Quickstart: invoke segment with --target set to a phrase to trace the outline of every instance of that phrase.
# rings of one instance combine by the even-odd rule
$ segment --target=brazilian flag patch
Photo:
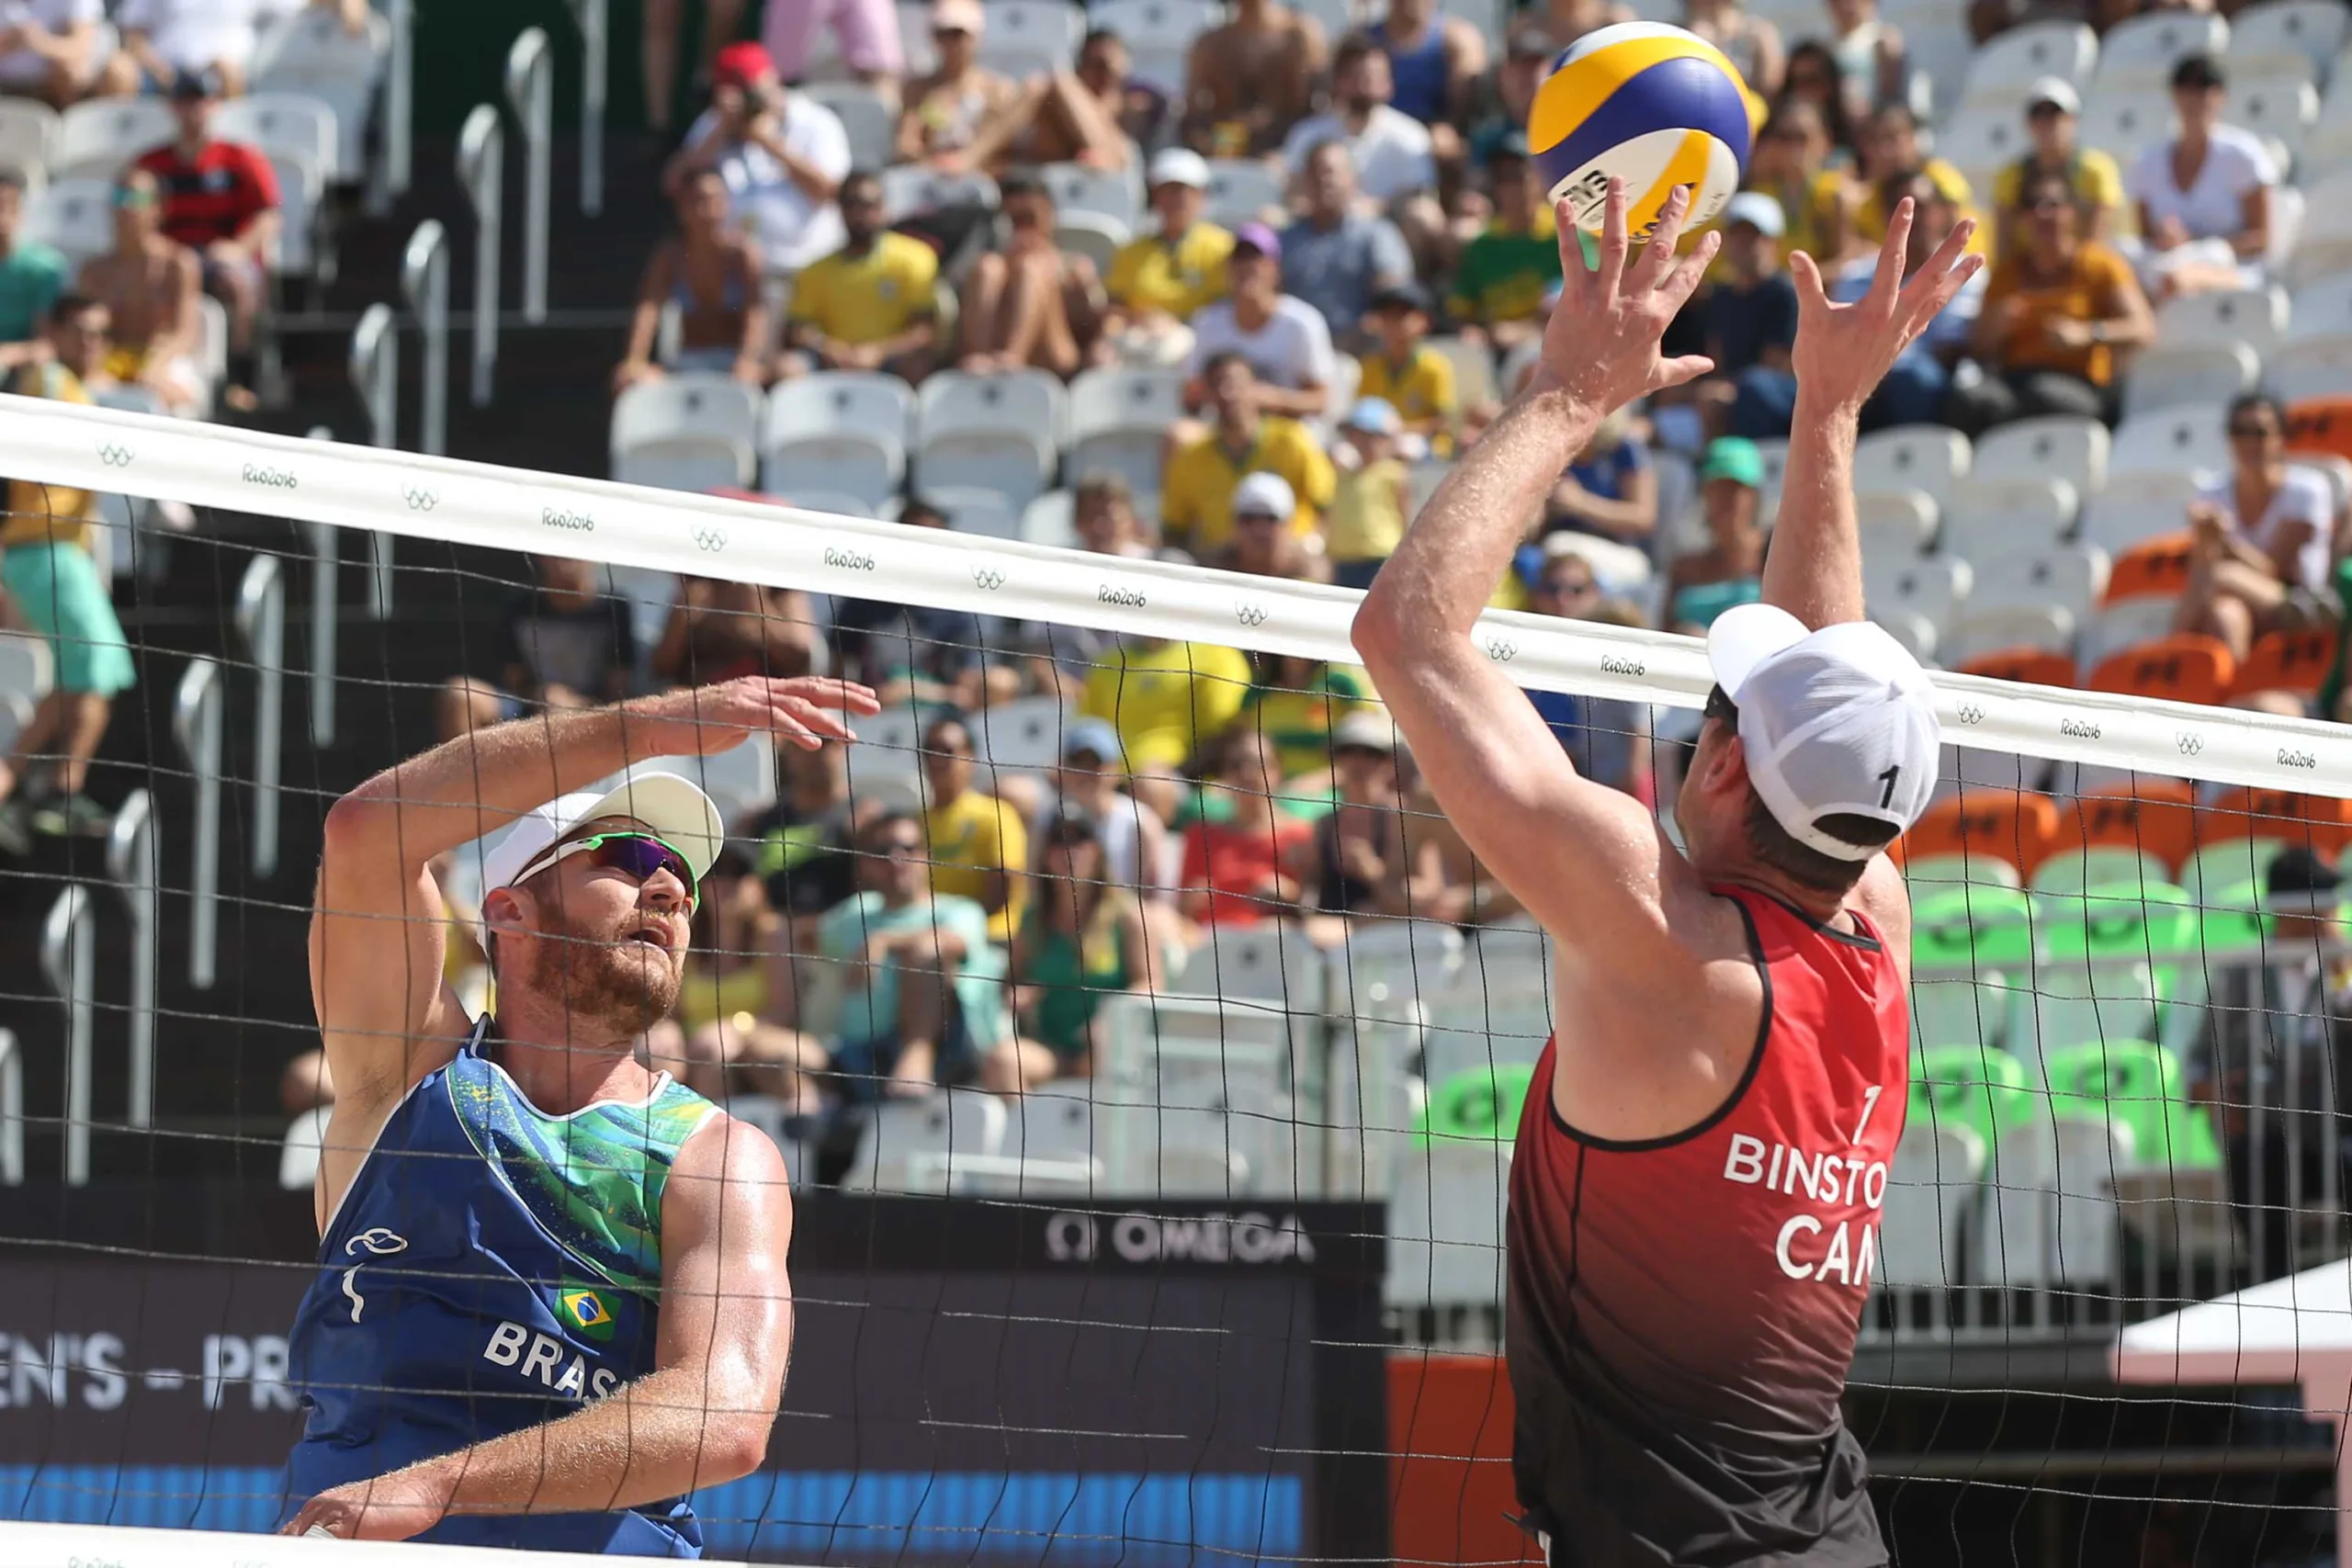
[[[616,1326],[613,1312],[598,1291],[585,1286],[566,1285],[558,1292],[557,1314],[569,1326],[588,1339],[601,1343],[610,1341]]]

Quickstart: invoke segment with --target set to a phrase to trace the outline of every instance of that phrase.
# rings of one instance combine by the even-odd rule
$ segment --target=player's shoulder
[[[1868,920],[1897,964],[1907,966],[1912,919],[1908,886],[1901,869],[1890,856],[1880,855],[1869,864],[1849,902]]]
[[[672,1158],[669,1192],[700,1203],[725,1205],[731,1202],[787,1198],[790,1181],[781,1148],[774,1137],[758,1125],[697,1096],[702,1113]]]

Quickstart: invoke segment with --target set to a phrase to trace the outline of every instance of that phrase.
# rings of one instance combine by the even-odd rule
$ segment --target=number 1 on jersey
[[[1850,1141],[1857,1145],[1860,1143],[1877,1103],[1883,1091],[1883,1086],[1872,1085],[1866,1089],[1862,1114]]]

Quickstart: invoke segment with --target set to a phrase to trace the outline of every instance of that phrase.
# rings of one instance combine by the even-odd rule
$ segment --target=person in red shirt
[[[1283,808],[1274,796],[1278,777],[1269,743],[1256,731],[1237,724],[1215,747],[1207,788],[1230,802],[1231,815],[1224,821],[1197,820],[1183,837],[1181,904],[1184,914],[1203,925],[1244,926],[1297,913],[1301,888],[1296,868],[1313,842],[1310,826]]]
[[[226,86],[217,70],[184,73],[173,84],[171,96],[179,131],[175,141],[141,155],[134,167],[153,175],[162,194],[162,231],[199,254],[205,291],[220,300],[231,317],[232,350],[241,355],[250,352],[254,327],[267,298],[267,271],[281,230],[280,191],[273,168],[262,152],[244,144],[215,140],[211,134],[212,117]]]

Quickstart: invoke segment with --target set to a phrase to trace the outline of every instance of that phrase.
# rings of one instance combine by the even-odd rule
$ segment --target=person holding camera
[[[675,200],[690,177],[707,167],[718,171],[731,197],[730,217],[759,249],[769,272],[794,272],[842,247],[846,238],[836,198],[853,163],[848,136],[837,115],[819,103],[785,87],[766,50],[757,42],[740,42],[720,50],[714,64],[712,104],[690,127],[682,148],[664,171],[664,189]]]

